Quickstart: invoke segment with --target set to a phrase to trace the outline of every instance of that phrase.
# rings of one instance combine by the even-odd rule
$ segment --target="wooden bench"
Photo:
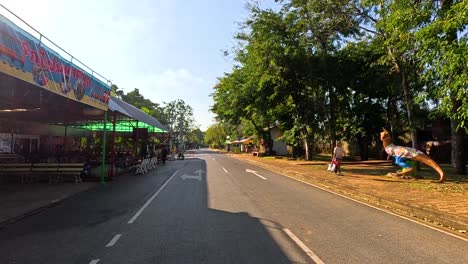
[[[38,182],[41,176],[45,176],[48,177],[49,184],[56,184],[64,182],[66,178],[71,177],[75,182],[75,184],[82,182],[81,174],[83,170],[84,163],[15,163],[11,164],[0,164],[0,174],[2,183],[6,179],[8,182],[9,176],[13,175],[21,177],[21,183],[31,183]]]
[[[81,175],[83,171],[84,163],[35,163],[32,167],[32,172],[38,174],[47,175],[49,178],[49,184],[57,184],[65,182],[66,178],[70,178],[77,184],[83,181]]]
[[[52,180],[58,177],[57,164],[58,163],[33,163],[31,167],[31,173],[36,181],[39,181],[42,176],[44,176],[48,177],[49,184],[55,183]]]
[[[32,164],[30,163],[1,163],[0,166],[0,181],[1,183],[10,181],[9,180],[10,176],[18,177],[19,175],[21,183],[29,183],[33,182],[33,179],[29,176],[31,176],[31,168]]]
[[[20,163],[24,158],[21,156],[17,154],[6,153],[2,153],[1,155],[0,153],[0,163],[4,164],[5,163]]]
[[[58,171],[61,176],[61,177],[66,178],[71,177],[75,182],[75,184],[82,183],[83,181],[81,177],[81,175],[83,171],[84,163],[59,163]]]

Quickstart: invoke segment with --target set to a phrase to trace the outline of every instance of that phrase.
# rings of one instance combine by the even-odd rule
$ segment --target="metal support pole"
[[[15,130],[11,129],[11,146],[10,153],[14,153],[14,131]]]
[[[152,127],[152,140],[153,138],[152,142],[153,140],[152,149],[152,153],[155,153],[155,143],[157,139],[156,136],[155,129],[156,128]]]
[[[138,129],[138,119],[136,122],[136,127],[135,140],[135,144],[134,149],[136,158],[137,157],[139,157],[138,148],[138,142],[139,138]]]
[[[64,130],[63,146],[63,150],[65,153],[66,148],[67,140],[68,125],[65,125]]]
[[[115,157],[115,138],[116,132],[115,134],[116,124],[116,113],[114,110],[113,114],[113,118],[112,123],[113,127],[112,134],[112,147],[111,158],[112,162],[111,163],[109,177],[113,177],[114,175]]]
[[[101,173],[101,183],[105,183],[104,166],[105,168],[106,158],[106,134],[107,116],[107,111],[105,111],[104,114],[104,123],[102,135],[102,154]]]

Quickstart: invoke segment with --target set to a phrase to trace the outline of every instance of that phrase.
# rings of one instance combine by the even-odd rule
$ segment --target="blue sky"
[[[213,122],[214,115],[208,111],[213,102],[209,95],[217,80],[225,72],[230,71],[233,62],[222,55],[222,51],[231,49],[234,44],[233,36],[239,27],[238,22],[244,21],[248,14],[245,8],[246,0],[82,0],[78,1],[56,0],[0,0],[0,2],[50,39],[97,72],[128,92],[138,87],[141,93],[155,102],[162,104],[177,99],[182,99],[194,108],[196,122],[203,131]],[[264,5],[270,5],[274,0],[264,1]],[[1,8],[1,13],[7,16]]]

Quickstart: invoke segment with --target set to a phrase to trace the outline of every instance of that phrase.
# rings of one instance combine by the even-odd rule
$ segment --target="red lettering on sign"
[[[29,46],[28,42],[24,41],[21,41],[21,45],[22,49],[23,57],[29,56],[32,63],[38,65],[43,69],[47,69],[53,72],[72,77],[82,80],[83,86],[88,89],[91,85],[91,81],[90,77],[78,68],[71,67],[60,62],[60,61],[56,56],[50,55],[44,48],[39,48],[39,52]],[[105,92],[102,94],[92,93],[90,96],[100,101],[107,103],[110,99],[110,92]]]
[[[32,64],[39,64],[39,58],[37,52],[35,50],[31,50],[29,51],[30,55],[29,53],[32,62],[34,63]]]
[[[29,53],[30,49],[28,43],[24,41],[21,41],[22,50],[23,56],[29,56]]]

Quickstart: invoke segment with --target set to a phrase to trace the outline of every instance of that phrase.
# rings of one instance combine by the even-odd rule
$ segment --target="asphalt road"
[[[0,231],[0,263],[214,263],[468,263],[468,242],[404,219],[254,166],[217,153],[202,150],[187,156],[184,161],[171,161],[154,172],[146,175],[122,177],[113,182],[74,196],[60,204],[6,227]]]

